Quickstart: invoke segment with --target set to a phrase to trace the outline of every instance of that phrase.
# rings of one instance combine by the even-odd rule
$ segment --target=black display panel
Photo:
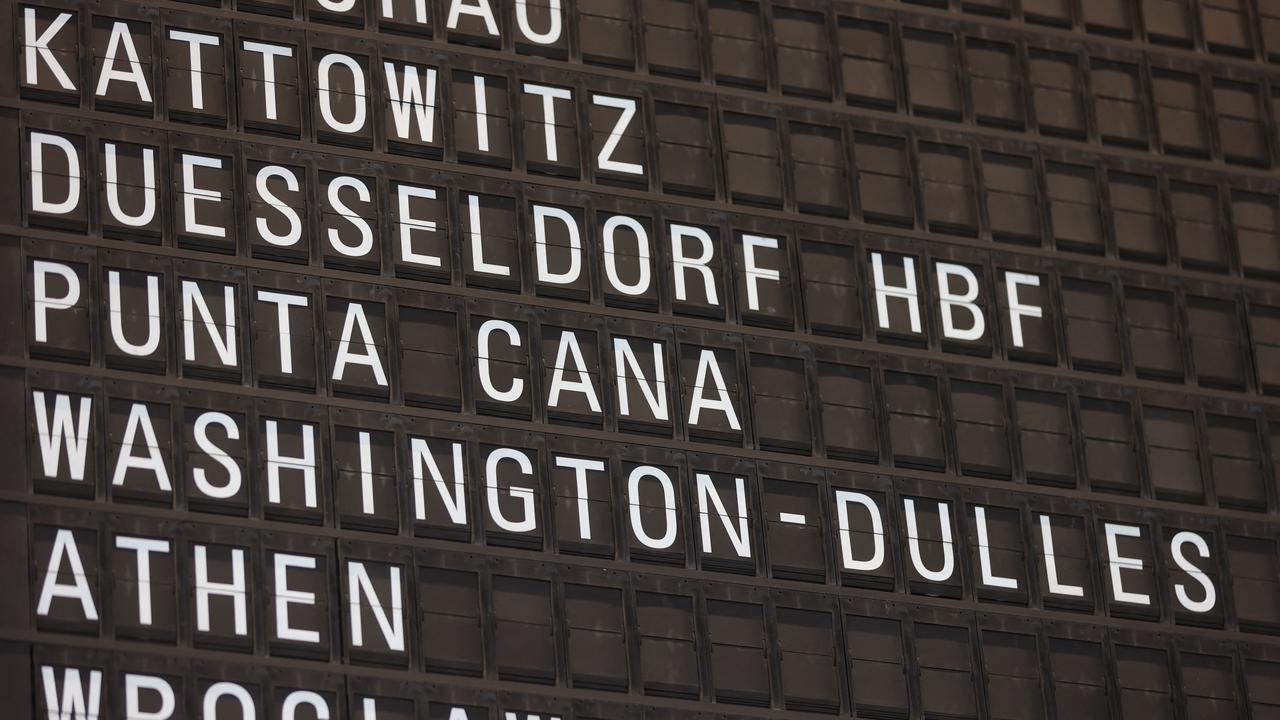
[[[0,21],[15,43],[0,63],[0,141],[11,161],[0,216],[0,423],[11,467],[0,478],[0,665],[9,716],[68,720],[201,718],[555,720],[846,716],[883,718],[1268,717],[1280,708],[1280,499],[1275,488],[1280,457],[1280,180],[1280,9],[1255,1],[933,0],[859,3],[804,0],[178,0],[161,2],[10,3]]]

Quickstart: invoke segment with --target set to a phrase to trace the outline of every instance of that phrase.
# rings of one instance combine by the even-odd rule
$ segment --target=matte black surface
[[[1280,711],[1280,370],[1280,70],[1280,6],[1268,0],[944,0],[851,2],[716,0],[162,0],[9,4],[0,22],[14,49],[0,58],[0,140],[8,165],[0,222],[0,433],[9,467],[0,476],[0,693],[10,717],[125,718],[138,676],[173,689],[172,717],[257,718],[473,719],[841,716],[901,718],[1266,718]],[[134,713],[164,718],[162,694],[144,686]]]

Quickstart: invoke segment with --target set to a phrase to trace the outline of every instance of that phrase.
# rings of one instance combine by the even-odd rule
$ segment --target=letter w
[[[436,87],[436,68],[425,68],[425,88],[419,80],[418,67],[413,65],[404,65],[402,70],[403,80],[397,84],[395,66],[389,62],[385,62],[384,67],[392,112],[397,134],[401,139],[410,139],[410,119],[416,115],[419,133],[425,143],[433,143]]]
[[[49,720],[98,720],[99,715],[102,673],[96,669],[89,672],[88,695],[87,702],[79,668],[65,668],[63,672],[63,686],[61,700],[58,698],[56,673],[54,667],[45,665],[40,668]]]
[[[55,396],[51,431],[45,392],[33,390],[33,401],[44,475],[48,477],[57,477],[64,445],[65,445],[71,479],[78,481],[83,481],[88,439],[88,433],[92,399],[86,396],[80,398],[78,418],[73,417],[70,395],[60,393]]]

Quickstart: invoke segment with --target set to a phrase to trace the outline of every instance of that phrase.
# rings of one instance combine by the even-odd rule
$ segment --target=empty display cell
[[[1023,72],[1014,46],[1010,44],[987,42],[970,38],[966,40],[966,52],[971,96],[976,120],[981,124],[1020,129],[1025,126],[1025,116],[1023,92]]]
[[[777,57],[778,81],[784,93],[825,98],[831,98],[831,79],[827,28],[823,14],[775,6],[773,12],[773,36]]]
[[[1260,102],[1258,86],[1252,83],[1236,82],[1215,78],[1213,82],[1213,96],[1223,156],[1228,162],[1256,166],[1270,166],[1270,151],[1268,146],[1265,115]]]
[[[649,69],[652,73],[697,78],[701,76],[702,63],[700,58],[697,8],[692,0],[642,0],[639,4]]]
[[[828,455],[839,458],[875,462],[879,457],[878,429],[874,409],[877,404],[874,398],[870,368],[824,362],[820,362],[817,367],[818,375],[818,396],[822,404],[822,416],[824,439]]]
[[[709,119],[709,111],[704,107],[657,102],[654,108],[660,177],[663,192],[709,197],[714,196],[716,189],[716,174],[712,146],[712,130]]]
[[[1066,324],[1067,341],[1073,366],[1079,368],[1097,372],[1118,373],[1121,367],[1121,357],[1117,307],[1112,286],[1108,283],[1072,278],[1062,278],[1062,303]]]
[[[961,6],[966,12],[1001,17],[1008,17],[1011,11],[1012,4],[1010,0],[962,0]]]
[[[680,697],[696,697],[699,689],[699,668],[692,597],[642,591],[637,591],[635,596],[637,632],[640,644],[640,676],[645,694]]]
[[[941,427],[941,410],[936,377],[896,372],[885,372],[885,405],[889,415],[889,430],[894,461],[896,465],[939,471],[945,469],[946,463]]]
[[[1133,64],[1098,60],[1092,60],[1090,81],[1093,93],[1099,134],[1104,143],[1146,148],[1149,140],[1146,113],[1143,100],[1147,95],[1140,78],[1138,66]]]
[[[720,702],[750,705],[766,705],[770,698],[769,657],[765,640],[762,607],[758,604],[715,600],[707,600],[707,620],[708,634],[711,644],[711,670],[715,701]]]
[[[1072,3],[1067,0],[1023,0],[1022,5],[1023,13],[1028,22],[1040,24],[1059,26],[1070,26],[1072,22]]]
[[[984,188],[986,195],[986,209],[993,238],[1002,241],[1038,245],[1041,237],[1041,220],[1036,177],[1031,158],[1025,156],[983,152],[982,161]]]
[[[1125,313],[1127,322],[1130,352],[1137,376],[1181,382],[1184,374],[1181,343],[1179,338],[1177,313],[1173,293],[1125,287]]]
[[[894,50],[890,26],[884,23],[865,21],[842,17],[839,26],[839,40],[841,55],[842,77],[846,101],[853,104],[894,109],[898,103],[898,86],[895,67],[897,54]]]
[[[1081,397],[1080,402],[1080,430],[1083,442],[1087,476],[1090,487],[1096,490],[1129,494],[1137,494],[1139,490],[1139,475],[1130,403],[1126,401],[1115,401]]]
[[[1100,196],[1096,169],[1091,166],[1048,162],[1045,167],[1047,192],[1052,234],[1056,246],[1060,249],[1097,254],[1104,253],[1106,243],[1101,222]]]
[[[1201,385],[1242,390],[1246,385],[1245,359],[1242,343],[1242,332],[1236,303],[1231,300],[1192,296],[1187,298],[1187,320],[1197,380]]]
[[[1024,471],[1029,482],[1073,487],[1076,484],[1073,427],[1065,394],[1018,388],[1016,392],[1016,418]]]
[[[1273,277],[1280,275],[1280,208],[1274,195],[1249,192],[1233,188],[1231,192],[1231,208],[1240,263],[1245,274],[1250,276]]]
[[[1254,356],[1254,362],[1262,392],[1269,395],[1280,394],[1280,308],[1254,304],[1250,306],[1249,326]]]
[[[1268,538],[1256,538],[1233,535],[1227,535],[1227,556],[1232,593],[1235,601],[1236,616],[1242,631],[1275,634],[1280,633],[1280,563],[1275,540]]]
[[[1181,668],[1181,686],[1186,705],[1187,717],[1204,718],[1208,720],[1229,720],[1240,716],[1240,706],[1237,700],[1238,692],[1233,658],[1229,656],[1182,652],[1177,660]]]
[[[1198,75],[1152,69],[1152,91],[1155,105],[1157,125],[1162,147],[1166,153],[1198,157],[1208,156],[1209,147],[1203,111],[1203,99]]]
[[[831,612],[778,607],[776,611],[777,619],[779,662],[785,707],[789,710],[835,713],[840,707],[840,681],[838,675],[840,665],[837,659]]]
[[[767,82],[765,57],[759,3],[743,0],[711,0],[708,6],[708,16],[711,39],[711,55],[714,77],[718,83],[763,89]]]
[[[635,62],[635,48],[633,22],[634,10],[630,2],[623,0],[578,0],[577,7],[579,38],[583,60],[587,63],[614,66],[631,70]]]
[[[919,146],[919,175],[924,197],[926,219],[930,231],[966,235],[976,235],[978,219],[974,196],[973,177],[969,149],[963,146],[949,145],[921,142]]]
[[[1120,703],[1124,717],[1158,718],[1175,718],[1167,651],[1163,649],[1120,645],[1116,645],[1117,686],[1120,692]]]
[[[974,659],[971,648],[968,628],[917,622],[913,626],[915,651],[920,669],[919,682],[923,711],[930,716],[957,718],[977,717],[977,703],[973,682]]]
[[[1209,458],[1216,496],[1219,504],[1225,507],[1261,511],[1266,509],[1268,500],[1266,492],[1261,443],[1256,421],[1251,417],[1234,417],[1219,415],[1207,415],[1206,420]]]
[[[538,683],[554,683],[556,676],[556,645],[554,637],[549,583],[543,580],[495,575],[493,579],[492,610],[493,615],[496,664],[499,678]]]
[[[910,708],[901,625],[898,619],[845,614],[846,651],[856,711],[860,716],[906,717]]]
[[[1057,711],[1060,716],[1105,717],[1109,715],[1107,699],[1107,675],[1101,644],[1094,642],[1061,638],[1049,638],[1050,671]]]
[[[572,583],[564,583],[565,616],[568,633],[568,655],[573,686],[608,690],[625,691],[629,682],[622,599],[624,595],[620,589]]]
[[[1203,0],[1200,5],[1201,24],[1206,44],[1211,52],[1250,57],[1254,55],[1248,3],[1244,0]]]
[[[1158,499],[1184,502],[1201,503],[1204,499],[1204,487],[1200,466],[1198,435],[1193,412],[1168,408],[1145,406],[1143,410],[1143,425],[1147,454],[1147,465],[1155,494]]]
[[[1131,37],[1133,28],[1133,22],[1131,5],[1127,2],[1114,2],[1110,0],[1081,0],[1081,15],[1088,32],[1121,37]]]
[[[1170,204],[1176,248],[1183,267],[1221,273],[1226,271],[1231,263],[1222,224],[1222,214],[1218,190],[1215,186],[1176,182],[1170,182]]]
[[[1011,475],[1006,420],[1008,415],[1002,387],[995,384],[953,380],[951,384],[951,401],[955,438],[961,472],[968,475],[1006,479]]]
[[[857,170],[858,203],[867,222],[911,227],[915,220],[915,203],[912,187],[910,158],[907,151],[905,138],[859,132],[855,134],[855,166]]]
[[[1000,720],[1033,720],[1045,716],[1041,666],[1036,635],[984,630],[981,635],[981,647],[992,718]]]
[[[954,37],[948,34],[906,28],[903,32],[903,53],[909,97],[913,112],[923,115],[958,120],[962,112],[962,103],[957,78],[957,61]]]
[[[1280,5],[1273,0],[1261,0],[1258,4],[1258,21],[1260,28],[1260,34],[1267,58],[1271,63],[1280,62]]]
[[[1151,42],[1186,47],[1190,47],[1194,42],[1193,22],[1188,0],[1141,0],[1140,7],[1147,39]]]
[[[1077,55],[1034,49],[1030,51],[1029,65],[1031,89],[1036,121],[1041,134],[1074,138],[1083,138],[1087,132],[1079,61]]]
[[[418,569],[420,609],[421,646],[426,669],[433,672],[477,676],[482,673],[484,653],[480,612],[481,608],[477,573],[467,571],[423,566]]]
[[[848,179],[845,146],[840,128],[791,122],[790,128],[792,186],[795,190],[797,208],[800,212],[846,218],[849,213]]]
[[[812,436],[809,419],[808,384],[802,359],[754,353],[749,354],[749,374],[757,443],[763,449],[807,454],[811,452]]]
[[[1253,717],[1270,718],[1280,711],[1280,662],[1271,662],[1259,659],[1250,658],[1245,661],[1245,674],[1247,689],[1247,699]]]
[[[725,113],[722,130],[724,140],[725,172],[733,202],[770,207],[780,207],[782,203],[782,189],[781,148],[775,119],[735,113]]]
[[[804,314],[808,321],[810,331],[816,334],[859,338],[862,334],[862,323],[857,272],[856,250],[853,246],[802,240],[800,251],[800,268],[803,291]]]

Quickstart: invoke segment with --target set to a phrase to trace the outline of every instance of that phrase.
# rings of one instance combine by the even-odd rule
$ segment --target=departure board
[[[1194,720],[1280,717],[1280,3],[1272,0],[13,0],[0,11],[0,170],[0,520],[0,685],[5,717],[50,720],[663,720],[796,717]]]

